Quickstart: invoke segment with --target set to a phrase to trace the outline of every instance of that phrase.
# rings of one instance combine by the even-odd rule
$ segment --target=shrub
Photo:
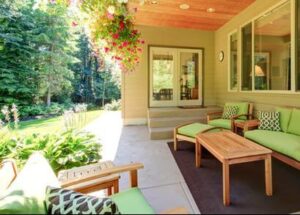
[[[111,103],[107,104],[104,106],[104,110],[111,111],[116,111],[121,110],[121,100],[115,101],[117,100],[113,100]]]
[[[41,151],[48,160],[53,169],[56,173],[61,170],[85,165],[98,162],[101,158],[100,151],[101,153],[101,146],[98,141],[96,141],[94,136],[88,133],[71,130],[60,134],[55,134],[41,135],[35,134],[25,137],[14,137],[9,132],[5,132],[3,128],[2,131],[0,129],[0,162],[5,159],[12,158],[16,160],[18,167],[22,168],[25,163],[33,152],[37,151]]]

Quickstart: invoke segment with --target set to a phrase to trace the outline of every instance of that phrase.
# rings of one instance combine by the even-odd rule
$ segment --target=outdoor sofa
[[[280,113],[280,123],[281,131],[258,130],[260,129],[245,132],[245,137],[251,140],[272,150],[273,152],[273,157],[274,157],[300,170],[300,110],[293,108],[283,108],[279,107],[275,110]]]

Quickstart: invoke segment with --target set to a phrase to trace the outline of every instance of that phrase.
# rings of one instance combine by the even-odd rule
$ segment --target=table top
[[[205,133],[199,134],[196,138],[199,143],[209,151],[217,158],[221,161],[225,160],[238,159],[246,157],[256,156],[270,154],[272,153],[272,151],[247,139],[236,134],[230,131],[220,131],[222,132],[209,133]]]

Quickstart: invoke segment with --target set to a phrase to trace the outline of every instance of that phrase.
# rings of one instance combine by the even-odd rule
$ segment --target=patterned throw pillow
[[[117,206],[111,199],[107,198],[102,199],[95,197],[86,195],[69,190],[58,188],[47,187],[46,196],[46,206],[48,214],[120,214]]]
[[[280,113],[278,112],[273,112],[259,111],[258,115],[259,121],[260,119],[260,124],[259,129],[262,130],[277,131],[281,131],[280,122]]]
[[[222,119],[230,119],[234,116],[238,114],[239,109],[238,106],[225,106],[224,109],[222,116]]]

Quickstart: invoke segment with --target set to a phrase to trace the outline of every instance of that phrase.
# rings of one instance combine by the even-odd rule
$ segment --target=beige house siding
[[[215,68],[214,83],[217,100],[217,104],[222,105],[228,101],[250,101],[255,103],[257,109],[270,109],[274,106],[284,106],[288,105],[293,106],[300,106],[300,94],[288,94],[266,93],[258,93],[250,92],[246,93],[240,92],[228,92],[228,34],[233,31],[246,24],[261,13],[268,9],[274,5],[281,2],[280,0],[257,0],[257,1],[240,14],[234,18],[224,26],[215,33],[215,55],[218,56],[219,51],[223,50],[225,54],[225,58],[223,62],[215,61]],[[241,48],[239,44],[239,48],[238,55],[240,56],[241,52]],[[238,79],[240,85],[240,70]]]
[[[214,90],[214,71],[215,61],[214,32],[184,29],[147,27],[143,26],[138,26],[138,29],[142,32],[142,37],[146,42],[139,66],[135,72],[128,74],[124,74],[122,77],[122,105],[124,124],[130,125],[131,124],[145,124],[147,121],[148,97],[148,91],[149,87],[148,84],[149,80],[148,75],[148,45],[176,46],[187,47],[195,47],[204,48],[205,67],[204,70],[205,79],[204,94],[204,105],[216,105],[216,98]]]

